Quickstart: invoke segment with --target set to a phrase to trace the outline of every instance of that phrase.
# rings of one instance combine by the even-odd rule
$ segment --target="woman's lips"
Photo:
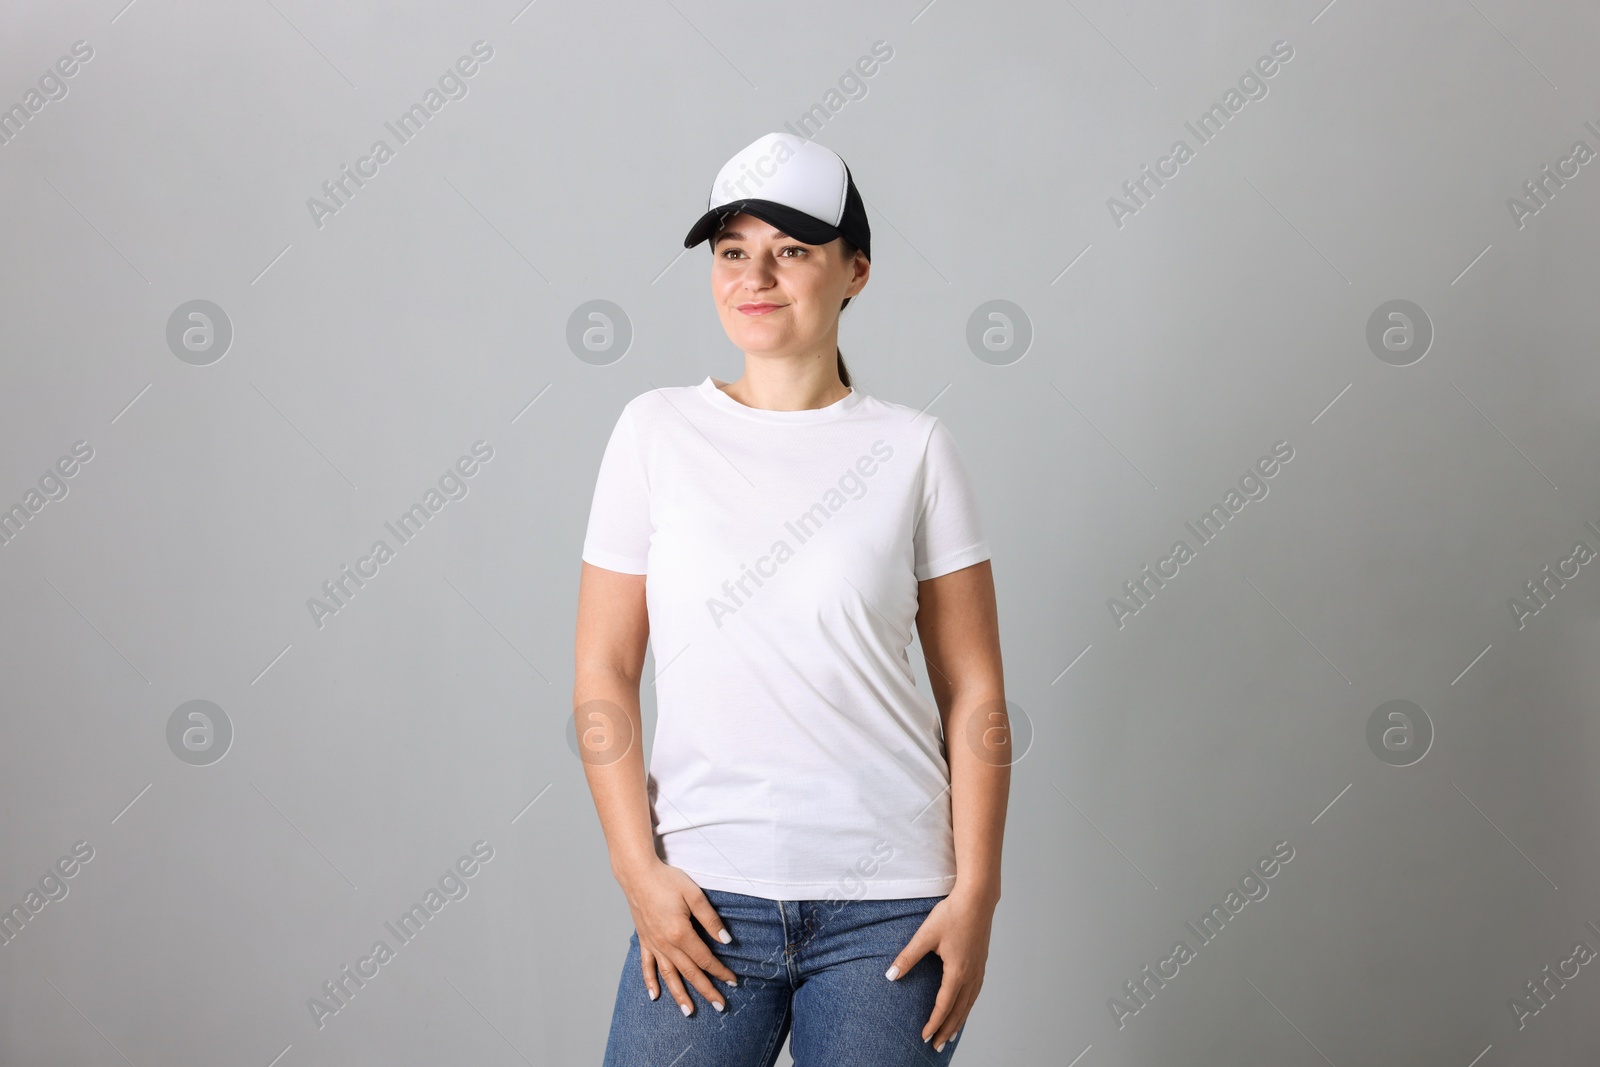
[[[738,310],[747,315],[757,316],[766,314],[779,309],[784,306],[768,303],[753,303],[738,306]]]

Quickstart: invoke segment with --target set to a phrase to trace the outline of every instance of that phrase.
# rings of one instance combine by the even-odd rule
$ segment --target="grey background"
[[[1015,770],[993,949],[958,1064],[1571,1064],[1600,1055],[1592,965],[1520,1028],[1507,1002],[1582,942],[1600,950],[1596,759],[1600,582],[1586,566],[1521,628],[1508,604],[1598,526],[1595,162],[1519,228],[1506,202],[1600,123],[1595,7],[1482,0],[1195,5],[904,3],[760,5],[679,0],[337,6],[280,0],[224,4],[8,3],[0,103],[9,108],[79,39],[95,54],[0,152],[5,227],[0,504],[10,509],[80,440],[94,455],[0,552],[5,730],[0,752],[0,900],[9,910],[80,840],[94,855],[0,953],[0,1060],[7,1064],[597,1064],[631,927],[567,728],[579,553],[598,458],[622,403],[647,389],[742,373],[709,300],[706,250],[680,248],[718,166],[745,143],[800,116],[880,39],[894,54],[817,134],[850,163],[873,218],[874,277],[843,317],[842,349],[862,391],[933,411],[952,428],[978,483],[998,584],[1008,697],[1037,733]],[[495,851],[453,901],[320,1030],[305,1004],[480,839]],[[1106,604],[1280,440],[1295,452],[1254,500],[1122,629]],[[320,229],[305,204],[480,39],[495,51],[453,99]],[[494,457],[356,596],[318,627],[306,604],[481,439]],[[1396,298],[1421,306],[1435,334],[1422,359],[1394,367],[1366,344],[1368,317]],[[1024,357],[999,366],[968,349],[968,316],[993,298],[1024,308],[1034,336]],[[1368,719],[1389,700],[1414,701],[1435,733],[1422,760],[1394,767],[1367,745]],[[599,366],[567,348],[568,317],[596,298],[624,308],[634,336],[624,356]],[[196,367],[167,346],[168,318],[197,298],[218,304],[234,330],[227,353]],[[168,747],[168,720],[189,700],[213,701],[234,731],[224,758],[198,767]],[[1185,131],[1280,39],[1295,53],[1209,145]],[[1186,931],[1280,840],[1295,856],[1209,945]],[[1182,937],[1197,956],[1120,1029],[1107,1002]],[[1119,228],[1106,203],[1182,136],[1196,156]]]

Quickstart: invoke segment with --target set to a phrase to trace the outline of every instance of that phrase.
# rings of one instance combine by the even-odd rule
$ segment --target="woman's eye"
[[[786,246],[780,250],[780,256],[787,258],[797,258],[786,255],[790,252],[794,252],[802,256],[807,255],[809,250],[801,246]],[[744,255],[742,250],[734,248],[726,248],[717,253],[722,258],[738,258]]]

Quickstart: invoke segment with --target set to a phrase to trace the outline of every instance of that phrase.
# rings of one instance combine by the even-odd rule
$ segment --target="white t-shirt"
[[[948,771],[937,704],[915,684],[907,654],[918,604],[918,582],[989,559],[973,489],[952,435],[936,417],[856,392],[824,408],[794,411],[755,409],[731,399],[710,376],[698,385],[655,389],[628,402],[615,425],[599,469],[581,558],[597,567],[647,576],[646,601],[656,669],[657,725],[647,784],[658,855],[708,888],[779,900],[900,898],[942,895],[953,888],[956,876]]]

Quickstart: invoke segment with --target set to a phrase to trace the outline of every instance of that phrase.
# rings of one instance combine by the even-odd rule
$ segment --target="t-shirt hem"
[[[724,875],[682,868],[701,888],[778,900],[861,900],[894,899],[948,895],[956,883],[956,874],[926,878],[890,880],[855,880],[854,889],[847,887],[838,879],[820,882],[782,882],[751,879],[736,875]]]
[[[916,580],[922,581],[964,568],[991,558],[991,552],[986,542],[980,542],[976,544],[922,565],[914,569]]]
[[[581,556],[582,560],[598,567],[630,574],[646,574],[648,569],[647,561],[586,547]]]

